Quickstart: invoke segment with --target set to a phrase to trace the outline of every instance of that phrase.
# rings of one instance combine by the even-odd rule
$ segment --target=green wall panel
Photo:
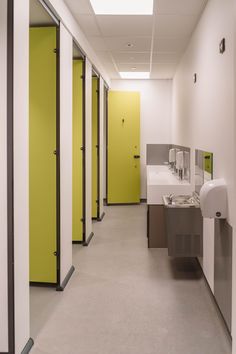
[[[214,173],[213,172],[213,154],[208,152],[204,152],[203,154],[204,162],[204,170],[210,174]]]
[[[98,207],[97,203],[98,197],[98,147],[97,149],[98,143],[98,85],[99,81],[98,78],[93,77],[92,82],[92,217],[97,219],[98,215]]]
[[[138,92],[110,91],[108,97],[108,190],[107,195],[108,203],[112,204],[119,203],[125,204],[132,203],[140,203],[140,159],[135,159],[133,155],[140,155],[140,96]]]
[[[81,148],[83,145],[83,81],[82,77],[83,73],[83,60],[74,60],[73,63],[73,241],[83,241],[83,224],[81,220],[83,217],[83,152]]]
[[[56,156],[53,154],[56,149],[56,54],[53,52],[56,47],[56,28],[52,27],[30,28],[30,73],[29,119],[29,195],[30,217],[30,281],[35,282],[56,283],[57,279],[57,268],[56,257],[53,253],[57,250],[56,243]]]

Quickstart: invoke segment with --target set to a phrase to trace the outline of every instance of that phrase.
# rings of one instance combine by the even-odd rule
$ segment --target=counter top
[[[180,194],[192,194],[192,187],[190,183],[185,180],[181,180],[176,176],[171,171],[168,166],[164,165],[147,165],[147,204],[152,205],[158,205],[163,204],[162,196],[167,195],[172,193],[177,195]]]

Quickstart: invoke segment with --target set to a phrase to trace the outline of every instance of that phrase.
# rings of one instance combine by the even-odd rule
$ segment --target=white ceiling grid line
[[[178,63],[186,48],[193,32],[207,3],[207,0],[154,0],[154,10],[153,15],[95,15],[89,0],[64,0],[81,27],[107,71],[111,79],[115,79],[120,78],[119,71],[150,71],[150,78],[155,79],[170,79],[174,76]]]

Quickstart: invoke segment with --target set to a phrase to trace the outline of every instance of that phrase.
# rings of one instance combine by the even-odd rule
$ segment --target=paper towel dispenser
[[[173,148],[169,150],[169,163],[175,163],[176,159],[176,149]]]
[[[217,179],[206,182],[203,186],[200,191],[200,205],[203,217],[208,218],[225,219],[227,216],[227,187],[224,179]]]

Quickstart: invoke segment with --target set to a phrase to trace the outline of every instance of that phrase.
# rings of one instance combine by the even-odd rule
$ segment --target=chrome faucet
[[[168,204],[172,204],[173,200],[174,194],[170,194],[169,197],[169,201],[170,203]]]

